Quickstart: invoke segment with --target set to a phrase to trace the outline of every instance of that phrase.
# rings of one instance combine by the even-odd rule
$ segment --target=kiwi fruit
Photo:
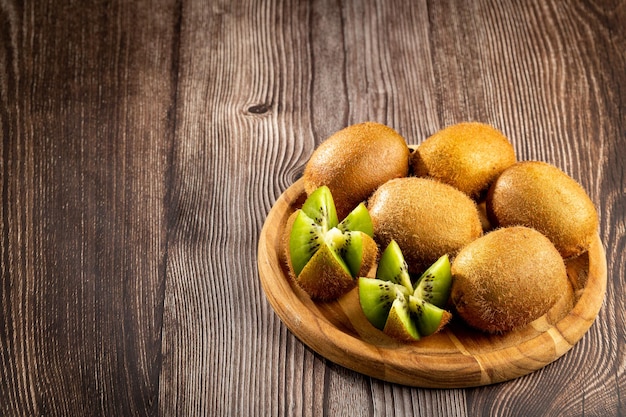
[[[465,246],[457,255],[451,266],[452,282],[450,300],[459,316],[472,327],[490,333],[501,333],[522,327],[545,314],[556,303],[568,293],[571,298],[572,290],[563,259],[550,240],[537,230],[523,226],[495,229]]]
[[[379,279],[364,277],[360,277],[358,280],[359,302],[365,315],[371,324],[380,330],[384,329],[387,319],[393,303],[396,298],[403,298],[409,295],[405,288],[392,282]]]
[[[375,122],[367,122],[349,126],[331,135],[314,151],[305,167],[303,177],[305,190],[308,195],[322,185],[328,186],[333,195],[339,217],[344,217],[356,206],[367,199],[378,186],[393,178],[407,176],[409,168],[409,149],[405,139],[391,127]]]
[[[416,297],[435,306],[442,307],[446,305],[449,298],[452,278],[450,272],[451,268],[448,254],[442,256],[425,271],[420,277],[416,284],[414,293]]]
[[[376,278],[386,281],[391,281],[392,283],[401,285],[409,291],[412,292],[412,282],[408,271],[408,267],[405,261],[401,250],[396,241],[392,240],[383,252],[377,265]]]
[[[430,177],[453,186],[475,199],[480,199],[502,171],[516,162],[516,155],[513,147],[505,135],[495,128],[487,124],[475,122],[463,122],[440,130],[421,143],[411,155],[410,165],[415,176]]]
[[[374,238],[380,247],[386,247],[393,239],[397,242],[403,253],[411,273],[419,273],[433,263],[444,253],[454,256],[459,249],[482,235],[482,226],[476,203],[465,194],[452,186],[427,178],[406,177],[388,181],[377,189],[368,201],[368,208],[374,227]]]
[[[286,245],[288,265],[290,274],[295,280],[313,299],[326,300],[336,299],[356,285],[355,277],[366,274],[376,261],[378,249],[372,237],[373,228],[368,211],[362,202],[339,223],[332,194],[328,187],[322,186],[309,195],[303,205],[290,216],[287,225],[288,232]]]
[[[391,337],[405,341],[415,341],[441,330],[451,318],[451,314],[443,308],[448,301],[451,283],[451,277],[449,257],[445,254],[439,259],[421,275],[413,286],[402,252],[396,242],[392,241],[387,247],[381,256],[376,273],[376,278],[359,277],[358,281],[359,301],[364,314],[372,325]]]
[[[542,161],[524,161],[515,164],[504,171],[490,188],[486,203],[487,215],[496,228],[517,225],[522,225],[535,228],[549,238],[563,257],[567,259],[587,251],[598,229],[598,216],[593,203],[582,187],[577,182],[555,166]]]
[[[415,341],[420,340],[420,335],[417,329],[416,322],[413,320],[407,299],[404,297],[397,297],[393,302],[383,330],[384,333],[394,338],[405,341]]]

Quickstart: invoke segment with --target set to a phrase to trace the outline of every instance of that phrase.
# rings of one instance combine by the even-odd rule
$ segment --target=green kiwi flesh
[[[334,227],[339,223],[333,197],[328,187],[322,186],[317,189],[310,194],[305,201],[301,209],[305,214],[315,221],[315,223],[322,227],[325,232]]]
[[[420,339],[420,335],[417,328],[414,318],[409,307],[408,300],[404,297],[397,297],[392,304],[383,332],[394,338],[406,341],[415,341]]]
[[[424,337],[428,336],[437,332],[451,319],[451,313],[437,306],[415,296],[408,296],[408,302],[409,308],[411,312],[413,320],[416,324],[419,334]]]
[[[451,266],[448,255],[444,254],[421,275],[417,283],[414,293],[415,296],[429,303],[441,308],[444,308],[449,298],[452,281]]]
[[[450,263],[447,254],[441,257],[421,275],[414,288],[401,251],[396,242],[392,240],[381,256],[376,273],[376,278],[359,278],[358,282],[360,303],[364,314],[372,325],[390,336],[403,341],[415,341],[439,331],[451,319],[451,314],[442,308],[447,304],[451,283]]]
[[[297,214],[292,226],[289,241],[289,247],[291,263],[295,275],[298,276],[309,261],[323,243],[323,232],[321,227],[301,210]]]
[[[364,314],[372,325],[380,330],[384,329],[386,321],[393,303],[398,295],[398,291],[402,292],[404,287],[396,285],[392,282],[373,278],[360,277],[358,282],[359,298]]]
[[[400,284],[404,287],[411,293],[413,292],[413,288],[407,266],[400,248],[396,241],[393,239],[383,252],[376,271],[376,278],[386,281],[390,281],[396,284]]]
[[[367,209],[364,203],[360,203],[357,207],[350,212],[339,224],[337,228],[343,232],[350,231],[360,231],[372,237],[373,237],[373,226],[371,218]]]
[[[367,210],[364,205],[359,205],[339,224],[330,188],[322,186],[309,195],[301,209],[294,213],[287,245],[290,271],[298,283],[312,298],[327,300],[337,298],[355,285],[355,277],[365,274],[374,263],[377,253],[377,247],[371,236],[373,227]]]

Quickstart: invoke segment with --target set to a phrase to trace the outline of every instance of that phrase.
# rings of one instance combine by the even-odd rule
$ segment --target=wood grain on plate
[[[596,238],[589,252],[567,263],[567,270],[576,294],[575,307],[564,317],[553,317],[551,311],[524,328],[501,335],[487,335],[468,328],[459,320],[453,320],[443,332],[422,339],[415,343],[408,344],[395,341],[371,325],[361,311],[356,288],[337,300],[330,302],[314,302],[288,276],[283,245],[285,223],[290,214],[302,205],[305,196],[301,179],[282,194],[268,215],[260,237],[258,263],[261,282],[270,304],[284,323],[300,340],[322,356],[338,364],[375,378],[412,386],[439,388],[454,388],[487,385],[512,379],[537,370],[559,358],[583,337],[595,319],[602,304],[606,288],[606,258],[600,239]]]

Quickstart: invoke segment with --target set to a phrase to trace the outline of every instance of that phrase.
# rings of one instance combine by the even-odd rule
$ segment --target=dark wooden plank
[[[620,412],[624,381],[623,326],[620,272],[623,268],[623,167],[617,156],[623,148],[623,76],[623,6],[605,10],[600,6],[559,3],[523,4],[512,2],[352,2],[315,1],[309,4],[279,1],[220,4],[207,9],[201,2],[184,3],[181,31],[181,55],[172,201],[175,209],[170,245],[164,323],[160,407],[163,414],[226,415],[406,415],[469,415],[493,412],[505,414],[564,412],[568,415],[614,415]],[[256,236],[274,199],[298,177],[313,147],[338,128],[364,120],[376,120],[394,126],[413,144],[448,124],[466,120],[482,120],[502,129],[512,140],[521,159],[541,159],[558,165],[583,184],[599,207],[611,273],[606,306],[588,336],[565,357],[533,375],[503,384],[470,390],[424,391],[375,381],[325,361],[305,348],[281,325],[267,305],[255,275]]]
[[[607,71],[607,68],[626,68],[624,57],[624,32],[616,32],[618,21],[624,22],[624,14],[617,9],[603,10],[591,5],[570,5],[557,2],[524,6],[516,10],[510,4],[500,3],[494,7],[478,7],[468,14],[474,22],[484,22],[487,17],[502,26],[483,25],[486,38],[493,39],[504,36],[508,41],[500,56],[508,74],[490,70],[485,78],[502,78],[495,84],[500,103],[513,102],[512,114],[504,114],[503,127],[512,139],[521,159],[541,159],[555,164],[580,182],[593,199],[601,217],[600,233],[607,250],[609,285],[604,307],[596,323],[585,338],[558,362],[528,377],[500,386],[468,393],[468,407],[478,412],[517,416],[522,409],[530,415],[620,415],[623,411],[620,394],[624,384],[624,351],[618,347],[625,341],[623,319],[616,313],[624,310],[623,284],[618,271],[623,268],[624,239],[615,239],[615,234],[623,236],[621,223],[625,213],[624,196],[624,166],[619,160],[625,148],[623,115],[618,110],[624,104],[624,95],[619,92],[626,83],[624,71]],[[474,58],[479,62],[486,61],[480,55]],[[523,21],[513,16],[529,16]],[[521,66],[528,71],[512,70]],[[477,39],[468,42],[478,43]]]
[[[372,410],[369,379],[335,366],[311,354],[279,323],[263,297],[256,275],[256,259],[239,254],[256,254],[257,234],[274,199],[299,175],[316,142],[355,118],[370,117],[367,103],[350,115],[346,87],[348,76],[332,70],[346,64],[342,22],[357,23],[342,15],[347,12],[332,2],[294,5],[268,2],[262,5],[232,5],[210,10],[200,6],[185,8],[182,22],[179,106],[175,173],[183,187],[175,195],[179,210],[170,249],[163,336],[164,344],[160,402],[162,414],[247,415],[308,415],[333,414],[347,410],[357,416]],[[349,82],[361,82],[360,73],[353,72]],[[212,43],[202,35],[203,30],[215,36]],[[249,216],[238,213],[236,207],[245,207]],[[360,102],[359,91],[355,89],[351,98]],[[187,234],[199,228],[204,232],[198,236]],[[380,101],[376,91],[371,99]],[[384,111],[381,100],[377,111]],[[214,282],[229,283],[217,287]]]
[[[309,118],[308,86],[311,76],[306,25],[310,10],[293,2],[219,2],[207,7],[205,2],[186,2],[182,14],[176,137],[173,158],[172,231],[168,251],[167,283],[163,324],[163,357],[159,409],[163,415],[290,415],[289,409],[321,411],[324,387],[316,382],[324,379],[325,367],[289,333],[272,312],[261,291],[256,270],[256,250],[258,235],[266,214],[281,191],[298,176],[305,157],[314,147]]]
[[[0,336],[0,405],[1,415],[156,415],[161,344],[160,340],[165,271],[165,196],[167,192],[168,153],[173,131],[168,112],[173,104],[172,54],[176,16],[175,3],[85,1],[78,4],[39,1],[35,2],[3,2],[0,6],[0,120],[2,124],[2,258]]]
[[[94,1],[63,5],[47,2],[3,2],[0,6],[0,181],[3,199],[0,208],[0,415],[367,415],[624,415],[626,323],[624,291],[626,210],[623,155],[626,148],[626,7],[624,2],[424,2],[363,0],[358,2],[269,0],[263,1]],[[388,123],[415,145],[443,126],[463,120],[480,120],[495,125],[508,135],[522,159],[542,159],[560,166],[586,188],[601,213],[601,236],[607,250],[609,280],[605,305],[590,332],[564,358],[532,375],[502,384],[468,390],[421,390],[376,381],[333,364],[304,347],[281,323],[265,299],[256,273],[256,245],[266,214],[281,192],[297,179],[315,146],[336,130],[364,119]]]

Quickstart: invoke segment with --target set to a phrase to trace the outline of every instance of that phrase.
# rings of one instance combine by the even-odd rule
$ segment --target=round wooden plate
[[[306,197],[301,179],[281,195],[268,215],[260,236],[258,251],[258,265],[261,282],[267,298],[276,313],[288,328],[304,343],[328,360],[366,375],[387,381],[412,386],[435,388],[456,388],[487,385],[512,379],[535,371],[554,361],[565,353],[582,338],[594,321],[602,305],[606,288],[606,258],[600,239],[596,238],[588,253],[567,262],[567,270],[576,295],[575,307],[564,317],[555,317],[552,311],[523,328],[501,335],[487,335],[469,328],[456,318],[441,332],[409,344],[395,341],[371,325],[361,311],[356,288],[337,300],[330,302],[313,302],[288,275],[283,244],[285,224],[290,214],[301,206]]]

